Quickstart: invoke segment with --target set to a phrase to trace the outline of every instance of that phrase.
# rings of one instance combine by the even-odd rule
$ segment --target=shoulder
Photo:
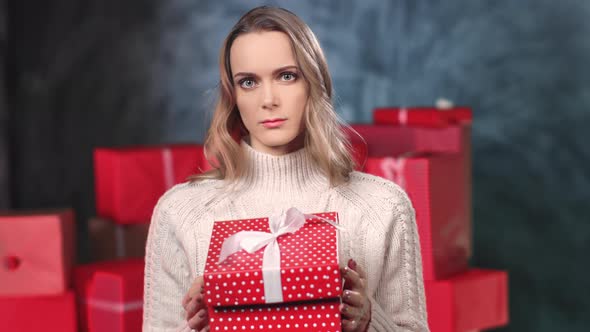
[[[350,173],[350,177],[348,182],[336,188],[338,193],[352,206],[360,210],[363,215],[372,219],[379,220],[384,223],[399,219],[414,214],[415,212],[411,202],[406,192],[400,186],[393,182],[384,178],[361,172],[355,171]]]
[[[159,199],[155,207],[154,214],[181,214],[188,211],[200,213],[204,212],[210,204],[213,201],[218,197],[221,190],[222,181],[214,179],[207,179],[198,181],[180,183],[167,190]]]

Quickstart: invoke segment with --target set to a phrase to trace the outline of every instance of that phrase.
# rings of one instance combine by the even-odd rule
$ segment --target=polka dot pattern
[[[214,308],[209,307],[210,327],[210,331],[214,332],[235,331],[266,331],[297,332],[304,331],[341,332],[341,318],[338,310],[339,302],[337,299],[333,299],[320,302],[312,302],[271,305],[254,306],[246,308],[230,308],[226,307]]]
[[[308,218],[304,226],[295,233],[279,237],[278,241],[281,251],[281,282],[284,302],[305,301],[338,297],[341,293],[342,280],[338,266],[338,248],[336,228],[318,218]],[[268,218],[258,218],[215,222],[213,229],[205,270],[205,301],[212,306],[230,306],[260,304],[264,304],[264,281],[262,275],[262,259],[264,248],[250,254],[243,250],[233,254],[220,264],[218,262],[222,244],[227,237],[244,230],[269,232]],[[334,212],[315,214],[331,221],[337,222],[339,216]]]

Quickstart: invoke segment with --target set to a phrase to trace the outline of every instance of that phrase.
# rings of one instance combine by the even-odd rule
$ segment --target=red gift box
[[[400,185],[407,193],[416,211],[416,218],[421,246],[424,280],[432,280],[445,278],[466,270],[469,258],[472,252],[470,195],[471,179],[465,171],[462,157],[458,155],[439,155],[415,154],[408,157],[386,157],[382,158],[372,157],[368,158],[365,170],[368,173],[386,178]]]
[[[77,332],[75,298],[73,292],[69,291],[60,295],[44,296],[4,297],[0,297],[0,331],[22,332],[29,331],[68,332]]]
[[[74,215],[72,209],[64,210],[28,212],[18,212],[0,215],[0,295],[12,296],[33,295],[37,296],[62,294],[69,288],[71,279],[70,275],[75,256],[74,247]]]
[[[425,287],[429,326],[432,332],[463,332],[474,330],[494,328],[506,325],[508,321],[508,276],[506,271],[473,269],[446,280],[432,281],[425,281]]]
[[[91,259],[94,261],[103,261],[130,258],[144,258],[146,243],[150,224],[124,224],[126,225],[117,224],[109,220],[97,217],[94,217],[88,220],[88,229],[90,244]]]
[[[408,108],[392,107],[386,108],[378,108],[374,110],[373,115],[374,124],[380,124],[423,127],[440,128],[455,124],[470,124],[472,121],[472,113],[470,108],[466,107],[455,107],[448,109],[441,109],[433,107],[414,107]]]
[[[231,309],[220,307],[216,307],[210,310],[210,325],[211,331],[226,331],[226,326],[228,331],[253,331],[253,330],[264,331],[299,332],[306,329],[310,331],[335,332],[341,332],[341,319],[338,310],[340,303],[340,299],[332,299],[319,302],[295,303],[285,303],[274,305],[243,307]]]
[[[204,274],[205,284],[205,299],[208,304],[211,330],[220,329],[240,329],[245,326],[265,324],[264,331],[300,331],[302,326],[322,326],[323,331],[340,331],[341,326],[338,307],[342,284],[338,262],[338,244],[335,224],[338,213],[332,212],[305,216],[293,208],[280,216],[215,222]],[[238,242],[246,247],[254,241],[261,241],[261,247],[250,248],[251,253],[239,249]],[[294,220],[298,222],[301,227],[297,229],[289,228],[293,233],[278,233]],[[230,252],[237,251],[227,257],[221,248],[228,244],[236,245]],[[273,263],[269,257],[277,258]]]
[[[77,266],[74,271],[74,283],[78,301],[78,308],[80,327],[81,331],[100,331],[119,332],[142,331],[144,264],[143,259],[130,259],[124,261],[106,262],[96,263]]]
[[[187,177],[206,169],[202,146],[194,144],[192,145],[174,145],[150,147],[106,148],[98,148],[94,152],[96,203],[97,213],[100,217],[109,219],[121,224],[142,223],[149,223],[153,209],[159,198],[165,191],[174,185],[186,181]]]
[[[361,141],[361,139],[349,129],[354,129],[365,140],[368,145],[368,156],[383,156],[398,155],[406,153],[457,153],[464,154],[470,161],[471,142],[470,144],[471,127],[468,125],[450,125],[439,128],[413,127],[404,127],[381,124],[356,124],[344,129],[353,144]]]

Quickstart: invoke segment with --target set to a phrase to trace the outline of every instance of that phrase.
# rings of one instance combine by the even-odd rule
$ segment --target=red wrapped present
[[[341,327],[338,307],[342,284],[338,262],[337,213],[333,212],[308,215],[293,208],[278,216],[250,219],[215,222],[205,269],[205,300],[208,304],[211,330],[240,329],[244,326],[259,328],[259,324],[264,324],[264,331],[299,331],[303,328],[321,327],[321,331],[340,331]]]
[[[69,291],[60,295],[44,296],[2,297],[0,297],[0,331],[22,332],[35,331],[60,332],[77,332],[75,297],[73,292]]]
[[[93,261],[98,261],[113,260],[129,258],[143,258],[145,255],[145,250],[146,242],[149,230],[149,224],[126,224],[122,225],[106,219],[97,217],[93,217],[88,222],[88,229],[90,244],[90,254]]]
[[[373,115],[374,124],[381,124],[420,127],[443,128],[450,125],[465,124],[470,124],[472,121],[472,113],[470,108],[466,107],[452,107],[448,109],[443,109],[432,107],[413,107],[409,108],[397,107],[389,107],[385,108],[378,108],[374,110]]]
[[[75,257],[74,242],[75,237],[74,226],[74,215],[72,209],[64,210],[28,212],[18,212],[0,215],[0,296],[51,295],[61,294],[69,288],[71,279],[70,274]]]
[[[470,141],[471,129],[470,125],[450,125],[439,128],[413,127],[404,127],[381,124],[356,124],[344,129],[353,144],[361,142],[361,140],[351,129],[355,131],[365,140],[368,145],[368,156],[385,156],[398,155],[406,153],[456,153],[465,154],[466,160],[470,160],[471,145]]]
[[[96,206],[98,215],[122,224],[139,223],[149,223],[153,209],[159,197],[168,189],[178,183],[185,182],[188,176],[201,172],[205,164],[202,146],[195,144],[191,145],[176,145],[149,147],[119,148],[99,148],[94,151]]]
[[[425,287],[428,317],[428,323],[432,332],[464,332],[474,330],[483,330],[503,326],[508,323],[508,276],[506,271],[473,269],[446,280],[432,281],[425,281]]]
[[[400,185],[407,193],[416,211],[416,219],[421,245],[424,280],[432,280],[445,278],[466,270],[472,250],[471,223],[471,199],[470,195],[471,177],[466,173],[461,155],[440,155],[415,154],[407,157],[372,157],[368,158],[365,169],[367,173],[383,177]]]
[[[78,301],[78,308],[80,327],[80,331],[99,331],[120,332],[141,331],[143,310],[143,295],[144,263],[142,259],[131,259],[122,261],[96,263],[77,266],[74,271],[74,283]]]

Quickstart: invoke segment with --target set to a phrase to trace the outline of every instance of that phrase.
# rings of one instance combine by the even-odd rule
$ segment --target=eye
[[[281,74],[281,80],[286,81],[292,81],[296,80],[297,76],[298,75],[292,72],[284,72],[282,73]]]
[[[251,78],[245,78],[241,80],[237,83],[243,88],[246,89],[250,89],[254,87],[255,87],[255,81]]]

